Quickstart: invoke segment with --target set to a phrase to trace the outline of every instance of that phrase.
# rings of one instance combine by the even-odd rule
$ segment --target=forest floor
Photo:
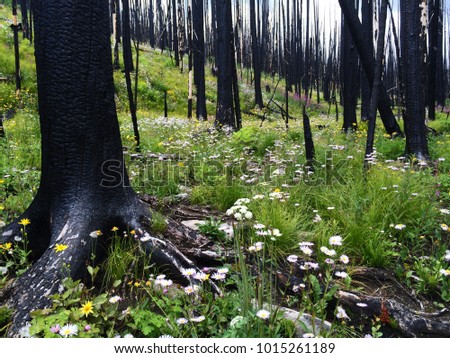
[[[115,72],[116,100],[126,161],[133,188],[153,207],[153,233],[163,235],[168,231],[167,216],[192,227],[203,235],[203,244],[194,248],[180,242],[183,250],[206,269],[195,273],[204,285],[183,287],[174,283],[144,257],[128,238],[133,232],[118,232],[115,228],[101,234],[112,239],[106,262],[92,262],[88,269],[89,278],[85,283],[66,281],[64,290],[53,297],[53,308],[33,314],[31,326],[24,326],[23,336],[50,337],[61,336],[61,327],[67,328],[67,336],[90,337],[126,336],[155,337],[166,335],[177,337],[289,337],[298,335],[334,337],[443,336],[449,324],[450,292],[450,121],[445,113],[438,113],[435,121],[428,123],[437,133],[429,136],[429,148],[433,162],[427,165],[403,158],[405,142],[402,138],[391,138],[378,127],[375,140],[376,152],[366,173],[363,169],[367,125],[359,122],[357,132],[345,134],[341,131],[342,110],[336,122],[335,108],[313,97],[308,106],[316,152],[314,171],[305,165],[304,137],[301,119],[302,100],[291,92],[289,102],[291,119],[288,131],[280,114],[269,110],[253,111],[253,88],[246,69],[241,70],[240,97],[244,115],[242,131],[228,135],[213,129],[216,79],[209,68],[206,72],[208,121],[187,120],[188,75],[186,62],[182,71],[174,66],[170,53],[144,48],[140,54],[138,93],[138,117],[141,140],[140,152],[136,152],[123,72]],[[15,95],[12,38],[5,10],[0,7],[0,111],[4,117],[4,137],[0,139],[0,226],[4,226],[27,208],[36,192],[40,174],[40,136],[33,48],[26,40],[21,41],[21,67],[23,90]],[[13,243],[0,246],[0,291],[29,266],[26,239],[27,226],[34,224],[23,222],[24,235]],[[0,334],[5,334],[11,314],[6,307],[0,307]],[[265,104],[271,99],[277,80],[266,76],[262,82],[272,90],[264,93]],[[217,281],[224,294],[215,298],[208,288],[207,280]],[[280,82],[273,99],[282,105],[284,84]],[[295,310],[294,319],[289,320],[281,306]],[[165,92],[167,94],[168,118],[163,117]],[[411,328],[404,320],[418,323]],[[262,124],[259,116],[267,118]]]

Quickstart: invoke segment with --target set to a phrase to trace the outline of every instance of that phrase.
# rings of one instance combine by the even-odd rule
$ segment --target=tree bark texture
[[[374,66],[375,60],[372,54],[373,52],[369,46],[366,39],[364,38],[362,25],[355,10],[347,0],[339,0],[340,6],[346,20],[347,25],[352,35],[353,41],[358,51],[359,55],[370,85],[373,86],[374,74]],[[378,109],[386,131],[389,134],[402,136],[403,134],[397,122],[390,106],[390,101],[383,84],[380,94],[380,99],[378,103]]]
[[[425,120],[425,101],[423,84],[421,80],[423,75],[422,42],[422,26],[421,19],[422,11],[421,7],[422,1],[418,0],[401,0],[401,51],[404,87],[404,122],[406,138],[406,154],[422,160],[427,159],[429,155],[428,151]]]

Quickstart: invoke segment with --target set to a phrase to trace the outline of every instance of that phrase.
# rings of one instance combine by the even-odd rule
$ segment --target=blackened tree
[[[202,120],[207,120],[205,85],[205,54],[204,31],[204,18],[203,14],[204,10],[203,4],[203,0],[192,0],[192,15],[193,37],[192,42],[193,48],[194,82],[196,89],[197,96],[196,111],[197,119]]]
[[[401,47],[401,53],[403,74],[404,108],[404,123],[406,139],[406,154],[421,160],[429,158],[427,142],[427,132],[425,122],[425,108],[424,85],[421,80],[423,78],[422,35],[423,25],[421,21],[422,13],[421,0],[401,0],[400,4],[401,12],[401,27],[400,31]]]
[[[358,17],[358,13],[349,0],[338,0],[347,25],[351,33],[355,45],[358,51],[359,56],[370,85],[373,86],[374,76],[375,59],[373,55],[373,48],[372,41],[368,42],[364,37],[363,27]],[[378,109],[384,126],[387,133],[393,135],[404,135],[397,122],[390,106],[390,101],[383,83],[380,90],[380,97],[378,103]]]
[[[174,274],[179,273],[182,266],[193,265],[173,245],[162,239],[153,237],[145,231],[150,219],[149,210],[130,187],[125,168],[114,98],[113,76],[108,9],[108,1],[84,2],[69,0],[63,2],[52,0],[33,0],[35,25],[35,49],[42,147],[41,181],[37,194],[29,208],[15,221],[4,228],[0,242],[12,242],[16,235],[21,235],[20,219],[28,218],[31,222],[26,228],[34,263],[28,271],[14,281],[8,292],[3,292],[0,298],[0,304],[6,303],[15,308],[10,334],[17,332],[29,317],[29,311],[49,305],[49,296],[57,290],[63,279],[69,275],[75,279],[84,277],[87,263],[98,239],[91,233],[96,230],[109,231],[113,225],[123,230],[136,229],[139,242],[144,250],[153,251],[152,260],[171,269]],[[66,249],[59,252],[55,250],[56,245],[65,245]]]
[[[235,62],[231,4],[230,0],[216,0],[217,39],[216,50],[217,56],[216,61],[218,73],[217,88],[217,105],[215,125],[218,127],[228,126],[234,130],[239,130],[241,126],[239,112],[239,99],[237,91],[237,76]]]
[[[250,14],[251,42],[252,44],[252,61],[254,73],[254,80],[255,100],[255,104],[259,109],[263,109],[263,103],[261,85],[261,66],[260,53],[259,38],[257,37],[256,24],[256,17],[255,0],[250,0],[250,8],[249,6]]]

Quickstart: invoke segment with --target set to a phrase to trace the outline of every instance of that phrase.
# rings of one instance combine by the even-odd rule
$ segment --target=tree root
[[[392,274],[383,270],[371,268],[359,268],[352,275],[352,279],[363,287],[363,291],[338,291],[338,298],[340,303],[347,311],[352,318],[353,324],[358,321],[366,323],[377,316],[385,326],[398,335],[406,337],[450,337],[450,313],[448,309],[433,312],[432,305],[423,299],[413,296],[405,286],[398,282]]]
[[[61,223],[55,222],[51,225],[52,233],[46,241],[50,243],[40,256],[36,260],[31,268],[4,288],[0,294],[0,304],[5,304],[14,310],[12,321],[7,334],[12,337],[17,335],[20,330],[30,319],[30,312],[37,309],[43,309],[50,306],[51,302],[49,297],[62,288],[62,283],[65,278],[82,279],[86,277],[86,263],[90,261],[93,254],[99,246],[101,240],[107,244],[106,240],[91,233],[99,229],[109,231],[113,225],[117,226],[122,230],[136,230],[137,234],[132,239],[138,241],[142,249],[158,267],[169,272],[173,279],[184,284],[190,283],[182,274],[182,268],[197,268],[196,264],[185,256],[175,245],[163,237],[153,237],[145,227],[149,221],[149,214],[147,210],[141,211],[142,205],[137,205],[137,209],[126,210],[123,215],[114,216],[114,223],[111,217],[107,218],[77,217],[66,219]],[[207,239],[169,218],[169,233],[180,241],[189,241],[187,246],[199,244],[203,248],[208,246]],[[3,242],[10,241],[20,232],[21,226],[16,222],[7,227],[2,237]],[[211,290],[218,295],[222,294],[217,286],[211,282]],[[31,223],[27,228],[30,233],[36,233]],[[30,243],[40,238],[29,234]],[[40,222],[34,217],[29,217],[32,223]]]

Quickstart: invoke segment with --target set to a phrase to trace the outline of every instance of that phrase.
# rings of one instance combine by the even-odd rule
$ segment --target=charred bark
[[[367,166],[369,157],[371,157],[373,153],[373,146],[375,134],[375,130],[377,109],[377,104],[379,100],[380,89],[382,81],[382,69],[384,54],[385,33],[386,25],[388,0],[382,0],[379,13],[379,24],[377,44],[376,55],[376,60],[374,72],[374,78],[371,95],[369,110],[369,118],[368,116],[369,123],[367,137],[365,157],[366,157],[365,166]]]
[[[261,85],[261,66],[259,44],[259,38],[257,37],[256,24],[256,19],[255,0],[250,0],[250,24],[251,32],[252,54],[252,59],[254,74],[254,79],[255,101],[255,106],[260,109],[264,108],[263,107],[263,103]]]
[[[363,36],[363,29],[356,10],[351,7],[348,1],[344,0],[338,0],[350,31],[355,45],[358,51],[359,55],[370,85],[373,86],[374,74],[374,66],[375,60],[369,47],[367,41]],[[380,99],[378,103],[378,109],[385,128],[388,134],[402,136],[403,134],[397,122],[390,106],[390,101],[383,84],[380,93]]]
[[[107,2],[85,3],[73,0],[62,3],[49,0],[37,0],[32,2],[35,19],[35,46],[40,122],[42,138],[42,168],[40,185],[36,197],[30,206],[17,220],[3,229],[0,242],[11,242],[20,231],[19,219],[26,218],[32,222],[27,227],[29,246],[33,253],[34,265],[14,282],[0,300],[15,309],[8,335],[13,336],[29,318],[30,311],[48,306],[50,302],[49,296],[56,291],[64,277],[82,278],[85,274],[86,267],[98,239],[90,234],[97,229],[107,232],[115,225],[122,230],[136,229],[143,249],[151,254],[152,260],[167,267],[176,275],[180,275],[180,268],[193,264],[171,244],[159,238],[153,237],[145,231],[151,216],[147,206],[140,200],[130,186],[124,163],[119,128],[114,100],[114,88],[108,12],[110,7]],[[56,244],[68,245],[64,251],[56,252]]]
[[[12,0],[12,8],[13,22],[11,26],[13,31],[14,47],[15,69],[16,96],[20,93],[21,87],[21,81],[20,64],[19,41],[18,33],[19,31],[19,26],[17,16],[17,0]]]
[[[194,83],[196,87],[196,111],[197,119],[202,120],[206,120],[207,118],[206,102],[205,83],[205,52],[204,31],[203,0],[192,0],[192,12],[193,40],[192,38],[194,69]]]
[[[412,156],[420,160],[428,159],[429,155],[428,151],[425,121],[425,101],[423,84],[421,80],[423,75],[422,42],[422,28],[421,17],[422,13],[419,0],[401,0],[401,51],[404,87],[404,122],[406,138],[406,146],[405,151],[407,155]]]
[[[217,82],[217,104],[215,125],[220,128],[221,127],[227,126],[234,130],[240,129],[236,119],[234,104],[233,89],[234,68],[233,63],[235,61],[234,54],[232,22],[231,2],[227,0],[216,0],[217,37],[217,45],[216,43],[217,55],[216,62],[218,71]]]

